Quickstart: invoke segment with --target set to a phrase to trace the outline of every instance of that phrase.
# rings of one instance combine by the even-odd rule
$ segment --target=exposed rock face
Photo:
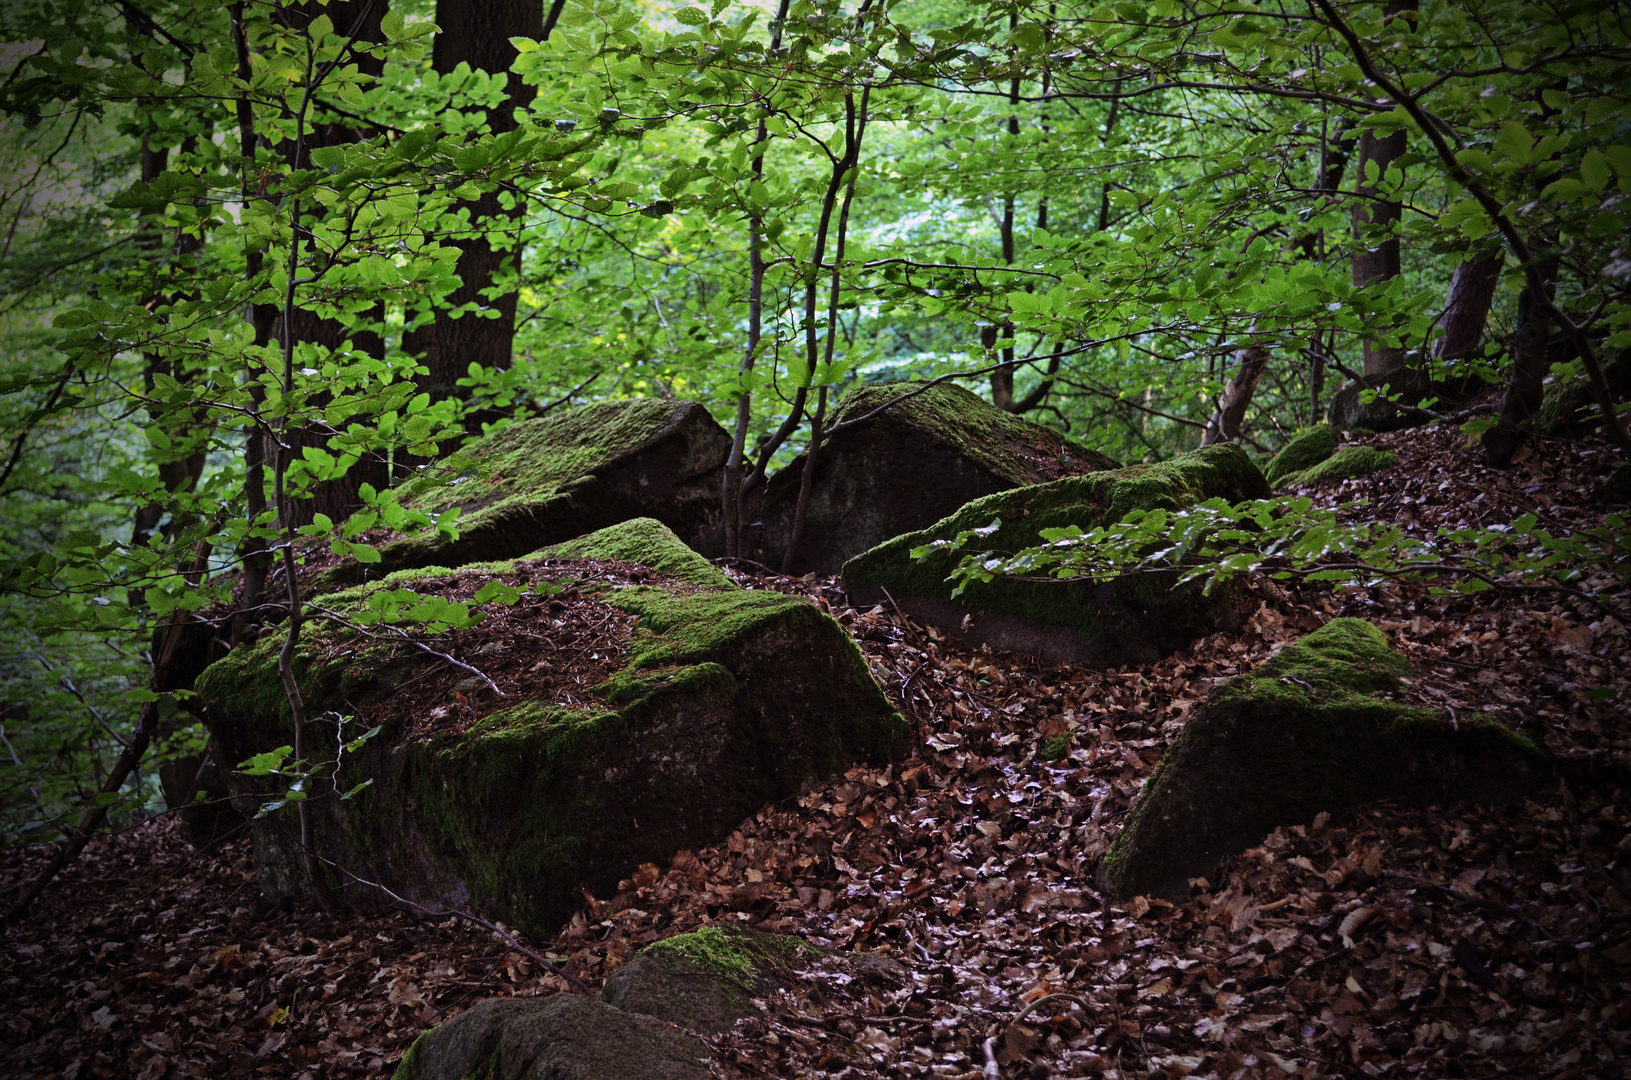
[[[454,633],[432,639],[433,647],[490,670],[512,688],[502,700],[442,661],[385,636],[374,639],[315,623],[307,628],[296,664],[313,721],[314,762],[334,759],[334,715],[355,714],[382,728],[379,736],[343,758],[337,787],[373,782],[352,800],[320,799],[324,853],[351,871],[423,903],[465,905],[538,935],[552,935],[581,903],[581,888],[605,894],[644,861],[666,862],[677,850],[714,843],[763,805],[858,761],[887,761],[903,747],[908,728],[877,687],[860,652],[835,621],[804,600],[777,594],[697,585],[626,564],[527,560],[460,571],[414,570],[321,599],[331,611],[360,611],[382,590],[413,588],[419,595],[469,599],[477,587],[497,579],[522,591],[522,600],[491,615],[511,622],[476,653]],[[294,741],[275,665],[283,635],[275,632],[240,647],[206,671],[197,684],[204,717],[227,759],[239,762]],[[256,823],[254,834],[261,885],[274,898],[309,890],[285,809]],[[626,624],[619,638],[598,644],[586,684],[549,674],[570,661],[556,639],[573,623]],[[608,550],[642,529],[581,541],[583,551]],[[646,556],[669,566],[683,565],[687,553],[678,549]],[[254,804],[257,792],[239,790],[240,803]],[[645,527],[643,543],[666,535]]]
[[[661,521],[690,546],[708,556],[724,553],[719,521],[720,483],[731,439],[700,403],[637,399],[602,403],[505,426],[405,485],[405,504],[432,514],[459,508],[457,541],[428,532],[384,544],[379,564],[366,566],[348,561],[325,572],[312,590],[320,593],[397,570],[515,558],[631,518],[648,517]]]
[[[1579,437],[1601,428],[1602,419],[1588,379],[1581,375],[1571,379],[1555,381],[1546,387],[1542,403],[1533,421],[1534,427],[1544,435]],[[1603,373],[1616,400],[1624,400],[1631,395],[1631,359],[1624,350],[1603,362]]]
[[[398,1068],[393,1080],[555,1080],[701,1080],[709,1075],[706,1046],[693,1035],[713,1036],[730,1029],[736,1020],[754,1012],[748,1000],[790,979],[789,963],[821,953],[801,940],[720,925],[654,942],[609,978],[600,1001],[564,995],[538,1000],[489,1000],[419,1037]]]
[[[607,979],[601,999],[618,1008],[649,1015],[709,1036],[728,1030],[739,1018],[752,1014],[749,998],[763,995],[784,979],[787,965],[805,955],[818,955],[818,951],[797,938],[756,933],[727,926],[715,926],[652,943]]]
[[[1352,478],[1380,471],[1397,464],[1398,457],[1395,451],[1365,446],[1349,446],[1342,449],[1309,468],[1283,476],[1278,486],[1303,485],[1327,480]]]
[[[489,999],[420,1037],[401,1061],[392,1080],[681,1080],[709,1080],[708,1048],[699,1039],[654,1017],[624,1011],[592,998],[560,994],[542,999]]]
[[[1476,374],[1437,382],[1423,372],[1412,368],[1403,368],[1384,375],[1371,377],[1373,385],[1379,390],[1386,388],[1386,394],[1379,393],[1374,401],[1367,404],[1362,399],[1365,388],[1356,382],[1347,382],[1333,396],[1327,411],[1328,422],[1338,431],[1361,429],[1377,432],[1387,432],[1420,426],[1430,421],[1430,417],[1399,409],[1397,405],[1414,406],[1428,398],[1438,402],[1430,407],[1440,412],[1452,411],[1487,385]]]
[[[1144,788],[1104,862],[1104,876],[1116,895],[1187,896],[1187,879],[1211,874],[1221,858],[1256,844],[1277,827],[1309,822],[1321,811],[1337,814],[1370,800],[1397,799],[1422,805],[1465,799],[1491,803],[1519,798],[1547,773],[1547,760],[1538,747],[1494,720],[1480,715],[1454,717],[1390,700],[1409,664],[1369,622],[1339,618],[1290,645],[1253,671],[1222,686],[1190,720]]]
[[[1115,461],[1053,430],[1005,412],[959,386],[939,384],[837,435],[823,445],[812,487],[806,529],[792,568],[795,574],[836,572],[845,560],[898,535],[927,527],[973,499],[999,491],[1118,466]],[[780,569],[791,536],[805,459],[802,454],[768,481],[763,502],[765,560]],[[850,390],[835,408],[828,427],[868,414],[921,384],[863,384]]]
[[[1270,460],[1264,469],[1265,478],[1271,486],[1279,487],[1288,476],[1316,465],[1330,457],[1336,451],[1336,437],[1334,429],[1328,424],[1319,424],[1297,435]]]
[[[1033,653],[1051,661],[1106,665],[1147,663],[1172,652],[1201,635],[1234,625],[1245,612],[1238,610],[1241,594],[1234,588],[1217,588],[1206,598],[1197,586],[1174,590],[1167,575],[1146,575],[1100,584],[1084,581],[1045,583],[1004,580],[971,584],[955,600],[945,579],[962,556],[936,552],[921,561],[910,558],[911,549],[1001,520],[1003,526],[984,541],[989,550],[1014,551],[1036,544],[1041,530],[1075,525],[1085,530],[1117,520],[1134,509],[1177,509],[1216,496],[1235,502],[1271,495],[1263,475],[1237,445],[1223,443],[1164,463],[1090,474],[995,494],[972,502],[928,529],[894,538],[843,565],[843,581],[854,603],[871,604],[891,599],[907,613],[942,630],[992,648]]]

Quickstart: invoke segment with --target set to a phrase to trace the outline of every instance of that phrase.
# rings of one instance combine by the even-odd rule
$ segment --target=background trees
[[[766,473],[808,445],[829,398],[853,381],[952,376],[1122,459],[1160,458],[1223,437],[1269,452],[1317,416],[1349,377],[1439,412],[1447,386],[1509,381],[1506,397],[1475,416],[1497,461],[1516,452],[1544,379],[1587,378],[1603,410],[1615,408],[1605,369],[1631,340],[1623,198],[1631,189],[1627,16],[1615,7],[1556,9],[1528,3],[1313,4],[790,3],[657,7],[619,0],[478,5],[465,0],[319,3],[78,0],[8,7],[3,92],[9,177],[0,205],[6,396],[0,408],[6,575],[7,822],[16,835],[48,836],[95,797],[145,704],[165,719],[166,753],[198,748],[178,688],[152,682],[156,630],[224,598],[245,568],[239,603],[280,611],[268,555],[305,532],[357,553],[368,527],[403,520],[391,486],[483,425],[611,395],[699,398],[739,437],[722,496],[740,526]],[[137,802],[157,793],[150,774],[137,773]]]

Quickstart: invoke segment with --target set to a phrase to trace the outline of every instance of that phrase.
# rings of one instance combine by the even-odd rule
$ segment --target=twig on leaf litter
[[[434,649],[412,637],[405,631],[393,626],[385,627],[398,635],[400,639],[426,653],[466,671],[481,679],[499,698],[509,697],[484,672],[447,654]],[[380,640],[380,635],[369,632],[368,628],[337,612],[310,604],[311,610],[372,640]]]

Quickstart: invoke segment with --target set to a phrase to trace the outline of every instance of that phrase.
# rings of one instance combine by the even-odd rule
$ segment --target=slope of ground
[[[911,623],[887,604],[857,612],[833,583],[740,572],[743,585],[801,593],[842,620],[921,736],[918,755],[886,770],[859,769],[754,816],[723,844],[640,869],[612,896],[592,898],[555,941],[530,943],[560,968],[542,972],[481,927],[390,912],[336,919],[310,909],[259,906],[241,843],[193,856],[163,822],[97,842],[26,921],[3,936],[4,1076],[385,1076],[417,1031],[485,996],[591,991],[647,941],[726,919],[896,961],[862,977],[838,962],[819,962],[734,1032],[713,1041],[720,1076],[982,1076],[988,1045],[1003,1076],[1621,1077],[1631,1049],[1631,642],[1621,621],[1591,607],[1528,597],[1433,598],[1414,588],[1270,594],[1242,633],[1212,636],[1153,666],[1090,673],[970,650]],[[1097,866],[1140,784],[1206,691],[1339,612],[1372,619],[1417,665],[1412,692],[1439,708],[1490,711],[1541,741],[1565,763],[1559,778],[1516,807],[1408,809],[1381,804],[1281,831],[1194,883],[1189,901],[1107,904],[1095,885]],[[1427,527],[1541,513],[1558,528],[1601,518],[1595,492],[1612,459],[1603,443],[1558,444],[1502,473],[1486,471],[1458,433],[1426,430],[1376,437],[1402,461],[1377,475],[1318,486],[1321,500],[1372,499],[1379,511]],[[0,855],[0,886],[9,888],[42,860],[39,854]]]

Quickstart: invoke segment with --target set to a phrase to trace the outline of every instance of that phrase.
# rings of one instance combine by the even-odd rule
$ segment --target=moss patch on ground
[[[1002,492],[975,500],[929,528],[894,538],[847,562],[842,569],[845,587],[858,602],[873,603],[887,593],[900,603],[904,597],[928,598],[968,614],[988,613],[1068,630],[1088,642],[1102,643],[1108,658],[1123,659],[1122,645],[1138,648],[1137,659],[1149,652],[1141,643],[1156,640],[1150,620],[1172,624],[1171,644],[1155,643],[1151,648],[1168,651],[1192,639],[1188,620],[1200,613],[1191,590],[1172,591],[1172,581],[1157,575],[1143,575],[1132,581],[1101,586],[1083,582],[1041,583],[1002,580],[971,584],[954,601],[946,579],[962,556],[937,551],[918,561],[909,555],[914,548],[1001,520],[1001,528],[980,542],[984,549],[1010,553],[1037,543],[1041,530],[1075,525],[1085,530],[1117,520],[1136,509],[1177,509],[1217,496],[1234,503],[1272,494],[1260,471],[1237,445],[1223,443],[1166,462],[1078,476]]]
[[[421,901],[465,905],[537,934],[551,935],[581,901],[581,889],[605,893],[643,861],[665,861],[677,850],[716,842],[756,809],[858,761],[883,762],[904,750],[910,728],[883,696],[857,647],[833,619],[802,599],[773,593],[657,585],[603,589],[594,598],[638,617],[624,667],[595,689],[600,708],[564,708],[540,699],[520,699],[459,732],[409,740],[416,716],[391,714],[392,693],[436,660],[420,652],[308,631],[297,667],[311,715],[370,710],[387,717],[380,736],[346,759],[339,779],[342,789],[369,779],[373,784],[350,802],[323,799],[325,849],[332,858]],[[239,647],[205,672],[198,685],[206,720],[224,753],[234,762],[294,741],[276,670],[277,634]],[[268,818],[268,860],[261,878],[288,892],[303,892],[298,862],[276,845]],[[314,723],[314,760],[333,757],[332,727]],[[396,587],[402,576],[330,597],[330,605],[358,603],[369,588]],[[538,663],[549,664],[550,645],[537,644]]]
[[[1367,475],[1393,466],[1399,461],[1395,451],[1364,446],[1349,446],[1337,451],[1325,460],[1309,468],[1285,476],[1277,486],[1304,485],[1329,480],[1344,479]]]
[[[730,577],[682,542],[668,527],[652,518],[638,518],[602,529],[582,537],[539,550],[531,558],[570,558],[620,561],[641,564],[699,586],[726,589],[738,588]]]
[[[1362,620],[1343,617],[1283,648],[1273,659],[1222,686],[1192,718],[1145,785],[1123,829],[1104,858],[1103,875],[1116,895],[1187,895],[1187,880],[1212,874],[1220,859],[1258,843],[1275,828],[1308,822],[1321,811],[1337,814],[1372,799],[1398,799],[1421,804],[1470,799],[1493,802],[1521,797],[1548,769],[1546,756],[1529,740],[1486,716],[1453,717],[1394,700],[1409,665],[1377,628]]]
[[[643,948],[638,955],[682,960],[699,970],[710,972],[732,982],[746,992],[754,992],[763,976],[783,970],[802,959],[816,959],[822,951],[799,938],[758,933],[726,924],[709,927],[657,941]]]
[[[1279,487],[1283,480],[1293,474],[1310,468],[1330,458],[1336,449],[1336,433],[1329,424],[1319,424],[1298,434],[1270,460],[1264,469],[1264,475],[1271,486]]]

